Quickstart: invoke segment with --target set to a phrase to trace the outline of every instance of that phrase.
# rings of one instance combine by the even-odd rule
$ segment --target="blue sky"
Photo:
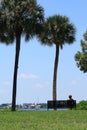
[[[69,17],[70,21],[74,24],[77,30],[76,35],[76,41],[72,44],[74,45],[64,45],[63,50],[60,50],[59,65],[58,71],[57,90],[57,99],[67,99],[69,94],[72,94],[73,98],[77,100],[78,103],[81,100],[87,100],[87,74],[85,74],[78,69],[74,60],[74,56],[77,51],[81,49],[80,46],[80,41],[83,37],[84,32],[87,30],[87,14],[86,16],[87,8],[87,0],[37,0],[40,5],[42,5],[45,11],[45,17],[51,16],[57,14],[64,15],[68,17]],[[55,46],[50,47],[41,45],[35,38],[32,40],[26,43],[22,37],[21,42],[21,47],[19,65],[18,75],[17,90],[17,104],[24,103],[33,102],[31,103],[44,102],[48,102],[46,101],[52,99],[52,84],[53,72],[55,53]],[[12,99],[12,89],[13,71],[14,67],[15,49],[15,43],[12,45],[7,46],[3,44],[0,44],[0,60],[1,58],[0,67],[0,104],[3,103],[11,103]]]

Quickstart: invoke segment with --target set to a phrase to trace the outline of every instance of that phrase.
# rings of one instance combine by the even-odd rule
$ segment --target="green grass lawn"
[[[17,112],[13,112],[7,111],[9,112],[4,111],[0,111],[0,130],[87,130],[87,111],[85,110],[60,110],[62,111],[58,110],[60,111],[28,111],[22,112],[24,111],[20,112],[16,111]]]

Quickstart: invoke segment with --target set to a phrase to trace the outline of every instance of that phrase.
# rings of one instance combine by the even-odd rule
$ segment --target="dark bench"
[[[71,108],[76,108],[76,100],[58,100],[56,101],[51,100],[47,101],[47,109],[55,109],[62,108],[60,109],[64,108],[68,108],[73,109]]]

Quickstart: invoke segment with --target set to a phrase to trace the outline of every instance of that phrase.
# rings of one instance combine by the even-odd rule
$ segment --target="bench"
[[[76,108],[76,100],[58,100],[56,101],[51,100],[47,101],[47,110],[50,109],[59,109],[57,108],[63,109],[64,107],[64,109],[68,108],[73,109],[71,108]]]

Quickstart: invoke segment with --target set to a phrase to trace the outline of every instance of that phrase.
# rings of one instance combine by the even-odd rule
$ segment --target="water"
[[[47,111],[47,109],[47,108],[41,108],[37,109],[35,108],[31,108],[23,109],[25,108],[21,108],[17,110],[20,111],[39,111],[37,110],[42,111]],[[59,110],[69,110],[66,108],[62,109],[64,108],[60,109],[56,109]],[[52,109],[48,109],[49,110],[54,110]]]
[[[41,108],[37,109],[35,108],[31,108],[23,109],[25,108],[21,108],[17,110],[22,111],[38,111],[36,110],[46,111],[48,109],[46,108]]]

